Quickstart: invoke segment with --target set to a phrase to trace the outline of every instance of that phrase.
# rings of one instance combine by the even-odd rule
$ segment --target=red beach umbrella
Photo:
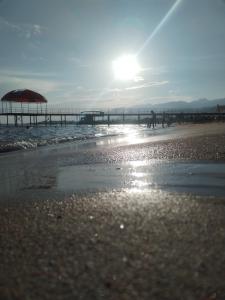
[[[47,103],[47,100],[40,94],[31,90],[27,89],[22,89],[24,90],[15,90],[11,91],[4,95],[1,99],[1,101],[15,102],[24,103]]]

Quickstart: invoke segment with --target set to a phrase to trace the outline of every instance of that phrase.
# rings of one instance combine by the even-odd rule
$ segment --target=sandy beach
[[[41,1],[17,0],[0,0],[0,252],[0,300],[225,300],[225,0],[47,0]]]
[[[224,192],[225,172],[225,125],[221,122],[201,125],[182,125],[161,135],[133,138],[109,138],[83,145],[68,144],[0,155],[0,171],[2,180],[0,184],[1,270],[0,275],[0,299],[176,299],[195,300],[225,299],[225,252],[225,196]]]

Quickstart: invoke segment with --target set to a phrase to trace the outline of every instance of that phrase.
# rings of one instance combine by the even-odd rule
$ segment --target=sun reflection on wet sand
[[[134,168],[137,167],[141,167],[146,166],[152,164],[154,164],[155,160],[150,161],[152,162],[142,160],[138,161],[131,161],[126,164]]]
[[[141,180],[134,180],[132,181],[132,185],[133,185],[137,187],[142,188],[143,186],[147,186],[150,184],[148,182]]]
[[[7,176],[2,176],[2,180],[0,184],[0,198],[9,199],[17,197],[30,197],[34,195],[35,199],[39,197],[45,197],[56,196],[62,193],[70,194],[83,191],[96,191],[118,189],[130,189],[130,193],[146,190],[152,193],[156,189],[208,195],[220,195],[224,196],[224,172],[225,168],[223,163],[219,163],[185,162],[176,161],[156,160],[147,161],[143,160],[137,161],[129,161],[124,163],[106,164],[101,163],[65,166],[59,166],[53,161],[45,166],[40,162],[37,168],[31,170],[32,163],[27,158],[30,154],[25,154],[26,166],[22,159],[18,160],[17,155],[9,157],[14,160],[9,164],[7,159]],[[25,175],[26,181],[22,180],[21,175]]]
[[[136,191],[136,189],[138,189],[142,190],[144,187],[149,188],[151,185],[151,174],[148,172],[146,172],[145,167],[149,165],[149,162],[145,161],[131,161],[126,165],[128,165],[131,184],[131,190]],[[135,189],[135,190],[132,189],[136,188]]]
[[[131,175],[137,178],[141,178],[146,177],[146,174],[142,172],[135,172],[131,173]]]
[[[143,140],[144,139],[139,136],[130,134],[125,138],[125,142],[127,142],[129,144],[137,144],[142,142]]]

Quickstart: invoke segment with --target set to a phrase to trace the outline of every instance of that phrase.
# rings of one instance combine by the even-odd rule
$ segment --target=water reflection
[[[225,163],[214,163],[159,161],[131,161],[119,164],[98,164],[84,165],[60,166],[55,159],[46,159],[45,154],[32,152],[21,155],[10,156],[10,164],[8,159],[1,161],[0,176],[1,174],[0,189],[0,198],[4,200],[10,198],[21,197],[25,196],[29,198],[35,197],[44,191],[46,197],[54,197],[55,193],[66,193],[67,195],[78,192],[99,191],[115,189],[127,189],[134,192],[146,190],[150,191],[156,188],[161,189],[179,192],[185,192],[197,194],[212,195],[225,195],[224,185],[225,177]]]
[[[146,161],[133,161],[126,164],[129,169],[130,182],[132,187],[131,191],[137,192],[138,189],[143,190],[143,188],[150,190],[154,188],[179,192],[186,192],[196,194],[225,196],[224,184],[225,176],[225,163],[197,162],[190,162],[168,161],[155,160],[150,162]]]

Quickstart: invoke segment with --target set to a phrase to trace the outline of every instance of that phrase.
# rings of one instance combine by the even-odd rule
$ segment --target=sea
[[[92,139],[96,139],[98,140],[103,139],[106,137],[126,137],[131,136],[133,137],[149,135],[155,135],[159,134],[161,126],[153,130],[148,128],[144,125],[109,125],[111,126],[103,125],[98,125],[94,126],[88,125],[83,125],[51,126],[17,127],[11,125],[7,126],[0,126],[0,153],[14,151],[23,150],[27,150],[45,146],[72,142],[76,142],[87,141]]]

